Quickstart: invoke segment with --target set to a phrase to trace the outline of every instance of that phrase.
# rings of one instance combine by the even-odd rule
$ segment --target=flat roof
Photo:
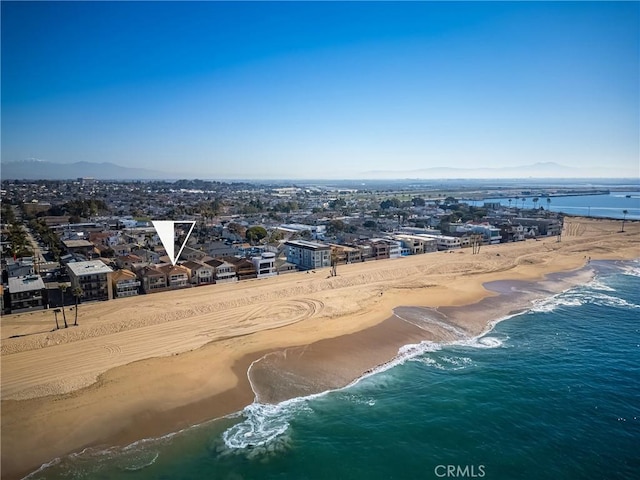
[[[285,245],[290,245],[297,246],[302,248],[311,249],[330,249],[330,245],[314,242],[303,240],[290,240],[285,242]]]
[[[79,240],[63,240],[63,244],[68,248],[81,247],[93,247],[93,245],[90,241],[82,239],[77,239]]]
[[[8,279],[8,285],[10,293],[16,293],[40,290],[45,289],[44,283],[42,279],[39,275],[27,275],[29,276],[16,277],[12,277]]]
[[[67,263],[67,267],[72,271],[75,276],[80,276],[107,273],[114,271],[100,260],[89,260],[91,261],[73,262]]]

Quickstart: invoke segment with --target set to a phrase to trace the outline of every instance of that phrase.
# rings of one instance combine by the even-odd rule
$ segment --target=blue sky
[[[577,173],[606,168],[612,175],[639,175],[639,69],[640,5],[636,2],[588,2],[354,3],[92,2],[2,2],[2,162],[33,158],[66,163],[79,161],[102,162],[198,175],[204,178],[358,178],[373,174],[400,178],[404,172],[434,167],[493,168],[552,161],[575,168]]]

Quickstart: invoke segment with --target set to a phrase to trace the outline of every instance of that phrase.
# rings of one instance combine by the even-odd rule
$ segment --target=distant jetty
[[[547,197],[560,197],[577,196],[600,195],[609,195],[611,192],[607,189],[603,190],[573,190],[565,192],[557,193],[543,194],[540,196]]]

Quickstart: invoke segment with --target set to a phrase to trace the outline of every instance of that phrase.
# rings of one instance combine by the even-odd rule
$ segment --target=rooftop
[[[290,240],[286,242],[285,241],[285,245],[291,245],[303,248],[316,250],[319,249],[329,249],[330,247],[329,245],[303,240]]]
[[[90,241],[81,239],[79,240],[63,240],[63,244],[68,248],[92,247],[93,247],[93,245]]]
[[[33,291],[44,289],[45,287],[44,283],[42,279],[39,275],[29,275],[25,276],[10,278],[8,280],[9,293],[15,293]]]
[[[75,276],[81,276],[97,274],[108,273],[114,271],[100,260],[89,260],[91,261],[75,262],[71,262],[67,264],[67,266]]]

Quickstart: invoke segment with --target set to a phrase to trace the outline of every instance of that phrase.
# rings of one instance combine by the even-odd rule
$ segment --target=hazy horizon
[[[493,2],[304,3],[146,2],[2,2],[2,163],[37,159],[56,163],[109,162],[128,167],[213,178],[381,178],[399,178],[430,169],[497,170],[549,162],[560,164],[579,177],[637,177],[640,139],[639,74],[640,5],[635,2],[515,3]]]

